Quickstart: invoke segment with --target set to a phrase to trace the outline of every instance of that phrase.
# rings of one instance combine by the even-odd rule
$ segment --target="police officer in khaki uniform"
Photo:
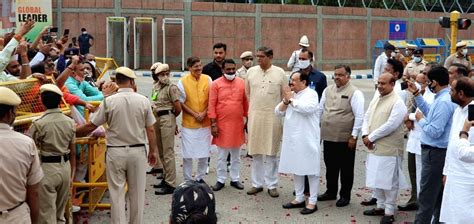
[[[95,114],[88,123],[77,128],[76,136],[84,136],[91,132],[104,123],[108,123],[107,136],[106,169],[108,188],[110,193],[111,207],[111,224],[122,224],[127,222],[125,207],[127,207],[130,212],[129,222],[135,224],[139,224],[143,223],[143,216],[145,192],[147,160],[147,154],[145,145],[147,138],[149,143],[148,162],[151,166],[155,165],[157,153],[155,137],[154,124],[156,121],[153,115],[152,106],[149,100],[145,97],[135,92],[136,88],[135,82],[136,76],[132,70],[126,67],[120,67],[116,69],[116,82],[119,88],[117,93],[104,99]],[[127,192],[129,204],[125,206],[125,187],[128,183],[128,192]]]
[[[403,75],[404,78],[412,80],[415,80],[417,75],[423,72],[423,70],[427,62],[425,61],[423,57],[424,56],[423,49],[419,48],[413,51],[413,59],[409,61],[407,65],[404,70]]]
[[[21,102],[20,97],[11,90],[5,87],[0,87],[0,137],[1,141],[0,148],[0,173],[1,177],[0,186],[0,224],[10,224],[37,223],[39,208],[38,192],[39,188],[39,184],[44,175],[41,168],[36,147],[34,141],[30,138],[13,130],[11,126],[15,120],[16,114],[16,108]]]
[[[176,127],[176,118],[181,112],[181,105],[179,101],[180,92],[177,86],[170,81],[170,72],[168,64],[163,64],[159,63],[152,74],[154,81],[151,99],[153,103],[153,110],[157,121],[155,124],[155,129],[159,158],[163,164],[164,174],[164,180],[159,184],[153,186],[158,188],[155,192],[156,195],[172,194],[174,192],[176,185],[176,170],[174,150],[174,142]]]
[[[59,108],[63,93],[56,85],[50,84],[45,84],[40,87],[41,100],[46,109],[45,113],[38,119],[33,122],[30,128],[30,133],[40,153],[41,165],[45,175],[40,184],[40,189],[39,198],[41,202],[38,223],[42,224],[61,223],[65,223],[66,221],[64,214],[69,195],[69,191],[71,184],[75,166],[75,121],[61,112]]]

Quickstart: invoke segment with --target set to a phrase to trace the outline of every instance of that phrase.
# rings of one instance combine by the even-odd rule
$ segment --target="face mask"
[[[230,81],[234,80],[236,76],[236,74],[234,73],[232,74],[224,74],[225,78]]]
[[[87,31],[85,31],[81,33],[85,35],[86,33],[87,35]]]
[[[92,75],[91,71],[87,70],[85,70],[85,76],[88,77],[92,77]]]
[[[468,49],[463,49],[461,53],[462,53],[462,55],[466,56],[468,52]]]
[[[420,57],[414,57],[413,59],[415,63],[420,63],[422,60],[422,58]]]
[[[428,85],[429,90],[433,93],[435,93],[435,87],[432,87],[432,85]],[[431,84],[432,84],[432,83],[431,82]]]
[[[305,69],[309,67],[310,65],[310,60],[299,60],[298,63],[297,67],[301,69]]]
[[[396,56],[396,53],[394,52],[392,52],[391,55],[392,58]]]
[[[244,65],[244,67],[248,68],[252,66],[253,65],[253,61],[251,60],[246,60],[243,65]]]
[[[169,84],[170,82],[169,76],[161,76],[159,77],[158,78],[159,82],[163,84]]]

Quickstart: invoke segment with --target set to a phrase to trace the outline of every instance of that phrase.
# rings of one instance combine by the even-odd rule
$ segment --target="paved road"
[[[272,199],[265,191],[255,196],[248,196],[245,192],[251,187],[250,174],[251,159],[243,157],[246,153],[242,151],[242,158],[241,180],[245,186],[244,191],[239,191],[229,186],[229,182],[226,183],[226,187],[215,193],[219,223],[349,223],[352,219],[359,223],[378,223],[381,217],[369,217],[362,215],[363,211],[368,208],[358,204],[364,199],[370,197],[370,190],[365,187],[365,169],[366,151],[361,141],[359,141],[356,154],[355,173],[355,179],[350,206],[342,208],[336,208],[335,201],[323,202],[318,202],[319,211],[308,216],[300,215],[298,210],[292,210],[282,209],[281,205],[293,199],[293,185],[292,176],[280,175],[279,189],[280,197]],[[147,180],[145,214],[145,223],[168,223],[170,211],[171,196],[155,196],[152,185],[158,183],[155,177],[148,175]],[[372,80],[365,80],[352,80],[353,84],[359,88],[364,93],[366,109],[374,93]],[[151,91],[152,77],[140,77],[137,81],[139,92],[145,95],[149,95]],[[179,134],[176,138],[177,174],[177,182],[183,182],[182,169],[180,137]],[[109,223],[109,211],[103,211],[95,213],[87,222],[91,223]],[[210,172],[206,179],[207,183],[212,184],[216,183],[216,156],[212,155]],[[396,223],[414,220],[415,212],[396,212]],[[400,191],[399,204],[403,203],[408,200],[410,192],[406,190]],[[326,190],[326,181],[324,175],[320,180],[320,194]],[[321,174],[325,174],[324,162],[322,161]],[[404,173],[408,179],[406,161],[404,167]],[[87,215],[83,214],[83,220],[87,219]]]

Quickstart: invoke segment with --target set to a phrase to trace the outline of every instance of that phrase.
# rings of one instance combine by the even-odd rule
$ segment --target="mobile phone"
[[[42,37],[42,41],[46,43],[49,43],[51,39],[51,36],[49,35],[43,35]]]
[[[70,31],[69,29],[65,29],[63,35],[64,36],[68,36]]]
[[[52,32],[56,32],[54,33],[58,32],[58,27],[51,27],[49,30],[50,34]]]
[[[408,83],[406,82],[402,82],[401,84],[400,82],[401,88],[401,90],[404,90],[408,88]]]
[[[468,119],[469,121],[473,121],[474,119],[474,105],[470,105],[472,104],[468,105]]]

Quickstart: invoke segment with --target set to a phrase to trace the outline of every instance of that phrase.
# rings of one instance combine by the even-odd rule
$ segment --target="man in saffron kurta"
[[[181,93],[180,98],[181,105],[183,109],[182,126],[182,130],[181,135],[182,139],[183,173],[185,181],[192,180],[192,169],[193,159],[198,159],[198,164],[197,173],[195,177],[196,181],[202,182],[206,172],[210,150],[211,140],[210,121],[207,115],[209,92],[212,81],[210,77],[202,73],[202,65],[200,59],[196,57],[190,57],[187,62],[188,68],[191,73],[180,79],[177,86]]]
[[[212,187],[214,191],[218,191],[224,187],[227,175],[226,168],[226,158],[230,152],[231,158],[230,173],[231,181],[230,185],[240,190],[245,187],[239,182],[240,162],[240,147],[244,142],[245,138],[244,133],[244,120],[247,116],[248,104],[247,98],[245,92],[245,84],[244,80],[236,76],[236,67],[235,62],[231,59],[225,59],[222,65],[224,74],[212,83],[209,97],[208,116],[211,121],[211,132],[213,136],[212,143],[218,147],[217,176],[217,183]]]
[[[246,193],[250,195],[263,191],[263,185],[267,186],[269,195],[275,198],[279,196],[277,189],[278,177],[278,155],[281,147],[282,131],[282,122],[281,118],[277,118],[274,113],[274,108],[282,99],[283,87],[288,85],[288,80],[282,68],[272,65],[273,52],[272,49],[265,47],[260,47],[256,55],[259,66],[254,66],[248,70],[246,82],[246,93],[249,100],[248,139],[249,154],[253,156],[252,167],[252,188]]]

